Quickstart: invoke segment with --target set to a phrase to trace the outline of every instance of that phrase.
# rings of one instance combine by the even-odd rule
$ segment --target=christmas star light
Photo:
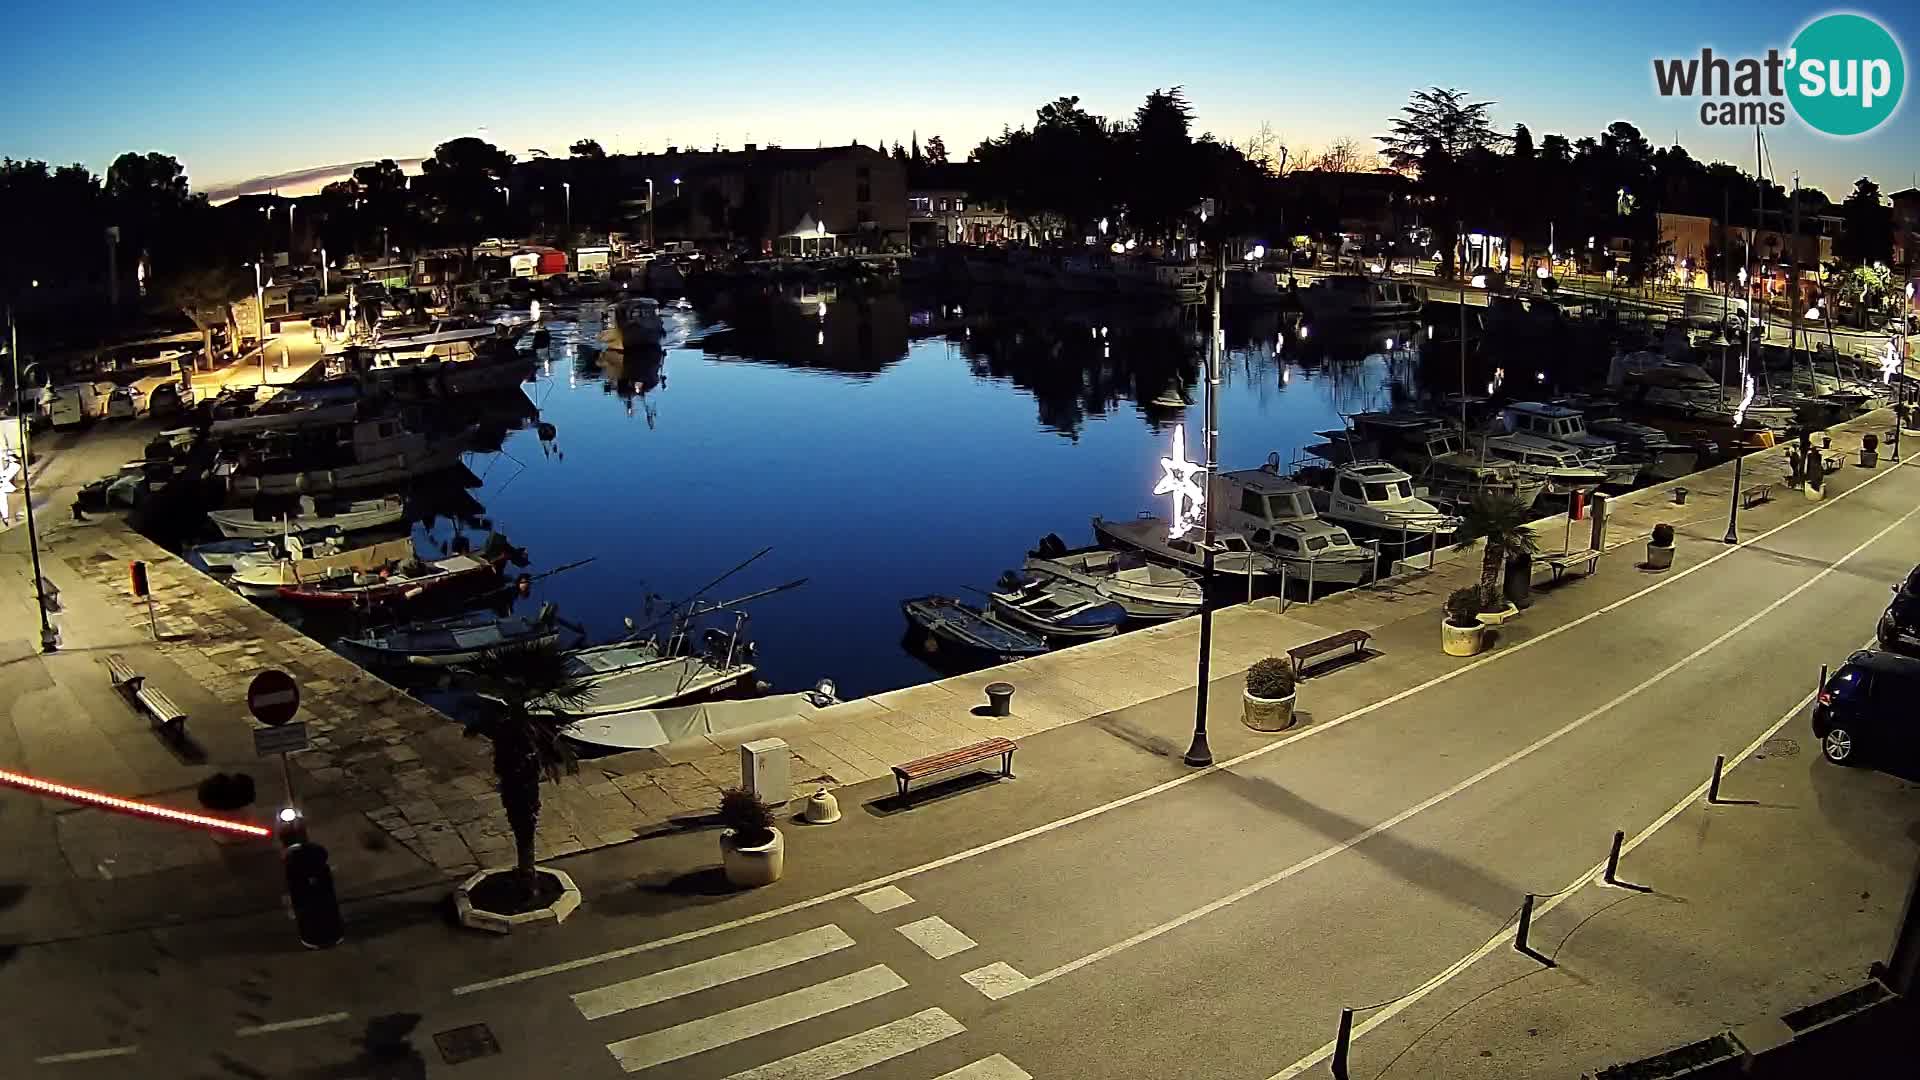
[[[1177,539],[1199,525],[1206,494],[1203,487],[1195,480],[1196,476],[1204,473],[1206,469],[1186,459],[1184,440],[1184,425],[1177,425],[1174,432],[1171,454],[1159,460],[1164,473],[1153,490],[1154,495],[1173,495],[1173,509],[1168,537]]]

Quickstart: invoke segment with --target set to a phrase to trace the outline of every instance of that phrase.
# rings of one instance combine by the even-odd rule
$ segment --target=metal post
[[[8,306],[8,317],[13,367],[13,389],[18,426],[23,501],[25,505],[34,582],[34,590],[40,618],[42,652],[49,653],[56,651],[58,646],[57,636],[50,622],[46,605],[45,586],[37,544],[37,534],[31,490],[30,428],[26,411],[19,403],[20,375],[20,358],[17,329],[12,307]]]
[[[1535,900],[1535,893],[1526,893],[1524,898],[1520,913],[1514,945],[1516,951],[1523,953],[1529,952],[1529,942],[1530,926]]]
[[[285,795],[285,806],[290,807],[296,807],[295,794],[291,779],[290,768],[288,758],[288,753],[283,751],[279,754]]]
[[[1739,505],[1742,464],[1744,457],[1744,447],[1738,444],[1740,427],[1736,426],[1734,434],[1736,446],[1735,468],[1729,510],[1729,524],[1723,542],[1730,545],[1738,543],[1737,526],[1737,516]]]
[[[1828,665],[1821,665],[1819,681],[1816,687],[1816,691],[1824,689],[1825,684],[1828,681],[1829,671]]]
[[[1625,832],[1616,830],[1612,843],[1603,880],[1610,885],[1618,884],[1616,875]]]
[[[1351,1039],[1353,1012],[1351,1008],[1342,1007],[1333,1053],[1330,1064],[1331,1075],[1337,1080],[1350,1080],[1347,1066]]]
[[[1719,793],[1725,761],[1724,755],[1716,755],[1713,771],[1707,796],[1707,803],[1716,805],[1719,801]]]
[[[1205,457],[1206,497],[1202,500],[1203,596],[1199,642],[1198,673],[1194,735],[1184,759],[1189,766],[1204,767],[1213,763],[1206,730],[1213,611],[1203,595],[1211,583],[1215,559],[1213,528],[1213,495],[1210,484],[1217,468],[1217,395],[1219,374],[1218,351],[1221,334],[1221,308],[1225,269],[1225,247],[1216,245],[1216,263],[1212,284],[1211,327],[1205,357]],[[1251,573],[1251,563],[1245,568]]]

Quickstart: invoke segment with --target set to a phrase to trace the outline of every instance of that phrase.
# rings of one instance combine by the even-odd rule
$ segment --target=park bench
[[[1001,758],[1001,777],[1011,777],[1011,759],[1018,745],[1008,739],[996,737],[963,747],[917,759],[892,767],[901,799],[907,796],[911,782],[936,774],[997,757]]]
[[[1308,661],[1349,646],[1353,647],[1355,656],[1361,655],[1372,635],[1366,631],[1354,629],[1341,632],[1288,649],[1288,655],[1292,662],[1296,677],[1301,676]]]
[[[113,686],[131,698],[150,718],[153,724],[167,738],[177,738],[183,731],[187,715],[158,689],[147,685],[145,677],[135,672],[123,655],[114,654],[108,657],[107,665]]]
[[[1742,489],[1742,509],[1749,509],[1758,504],[1770,501],[1773,493],[1774,485],[1770,483],[1760,483],[1751,485]]]
[[[1584,575],[1591,576],[1596,570],[1598,560],[1602,553],[1593,549],[1559,552],[1549,552],[1536,555],[1534,565],[1537,567],[1543,564],[1549,569],[1551,576],[1551,583],[1556,584],[1574,567],[1584,564]]]

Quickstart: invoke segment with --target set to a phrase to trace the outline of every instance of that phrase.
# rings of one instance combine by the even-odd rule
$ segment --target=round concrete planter
[[[1646,568],[1652,570],[1666,570],[1672,566],[1675,550],[1675,545],[1659,545],[1649,542],[1647,545]]]
[[[537,868],[538,872],[556,879],[561,887],[561,893],[548,905],[525,913],[505,914],[474,906],[471,894],[490,876],[513,871],[500,869],[479,871],[456,888],[454,896],[456,914],[459,922],[466,927],[502,934],[544,923],[560,924],[579,907],[582,899],[580,891],[569,875],[562,871],[544,866]]]
[[[1811,484],[1806,484],[1803,488],[1806,501],[1813,502],[1821,501],[1824,497],[1824,491],[1822,487],[1817,487]]]
[[[1500,611],[1478,613],[1476,617],[1482,626],[1497,626],[1519,615],[1519,610],[1517,606],[1510,602]]]
[[[1484,650],[1487,627],[1483,624],[1465,627],[1443,620],[1441,625],[1443,650],[1449,656],[1471,656],[1477,654]]]
[[[1294,705],[1297,693],[1281,698],[1262,698],[1243,691],[1243,723],[1250,729],[1267,732],[1277,732],[1292,726]]]
[[[765,886],[776,881],[782,876],[784,867],[784,837],[778,829],[774,827],[771,840],[765,844],[749,847],[738,846],[734,842],[735,831],[730,829],[723,830],[720,835],[720,845],[725,875],[731,885],[744,888]]]

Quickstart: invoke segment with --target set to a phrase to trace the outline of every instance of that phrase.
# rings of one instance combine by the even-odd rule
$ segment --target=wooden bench
[[[1345,647],[1352,646],[1356,657],[1364,651],[1371,637],[1369,632],[1355,629],[1344,631],[1289,649],[1288,656],[1292,661],[1296,678],[1301,675],[1306,664],[1311,660]]]
[[[998,757],[1002,760],[1001,776],[1011,778],[1011,759],[1018,745],[1008,739],[996,737],[966,746],[893,766],[892,770],[898,785],[900,797],[904,799],[908,793],[911,782],[942,772]]]
[[[1748,509],[1758,504],[1770,501],[1773,493],[1774,485],[1770,483],[1759,483],[1742,488],[1742,509]]]
[[[111,681],[114,687],[130,697],[150,718],[154,726],[169,738],[176,738],[182,733],[188,715],[156,688],[148,686],[144,677],[133,670],[127,660],[120,654],[109,655],[107,664]]]
[[[1597,550],[1590,549],[1582,551],[1575,551],[1555,553],[1545,553],[1537,557],[1537,562],[1543,562],[1551,569],[1551,580],[1555,585],[1576,565],[1585,564],[1584,575],[1591,576],[1596,570],[1598,560],[1602,553]]]

